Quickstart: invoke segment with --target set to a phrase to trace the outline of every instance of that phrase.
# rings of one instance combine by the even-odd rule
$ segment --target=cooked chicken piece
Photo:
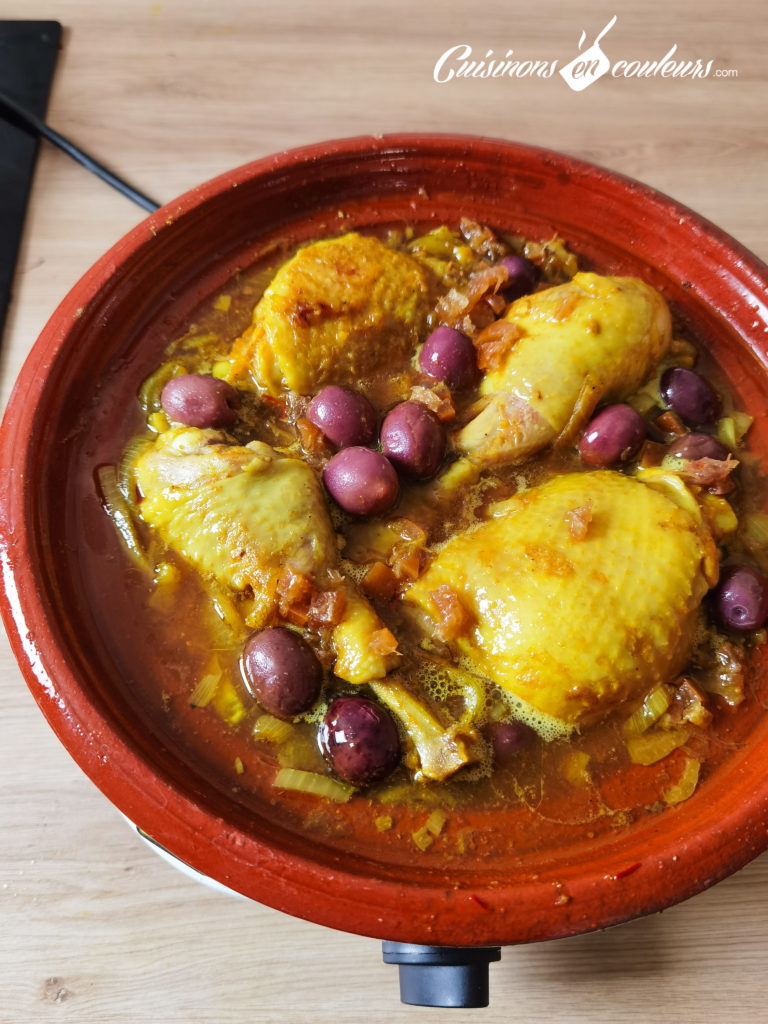
[[[426,322],[433,287],[429,271],[410,256],[391,249],[377,239],[352,233],[339,238],[321,241],[305,247],[280,268],[254,310],[252,324],[233,345],[231,378],[238,379],[249,373],[258,384],[274,395],[286,387],[301,394],[311,394],[327,383],[350,384],[394,362],[407,359],[415,349]]]
[[[448,541],[423,576],[405,593],[405,601],[420,608],[430,626],[440,635],[440,610],[450,593],[467,612],[465,630],[450,642],[468,669],[491,680],[550,720],[572,727],[597,720],[628,698],[639,696],[675,676],[685,664],[692,648],[700,600],[717,579],[717,551],[694,498],[679,479],[655,470],[646,482],[610,471],[558,476],[494,507],[492,518]]]
[[[560,437],[576,438],[599,402],[620,400],[641,386],[666,351],[671,339],[670,315],[664,299],[656,290],[638,279],[578,272],[570,282],[523,297],[511,305],[503,320],[492,326],[503,347],[498,363],[485,374],[480,389],[489,402],[456,436],[456,447],[481,463],[518,462]]]
[[[155,529],[164,543],[202,572],[243,597],[246,624],[257,629],[269,624],[277,611],[277,580],[286,568],[313,577],[318,589],[340,586],[329,574],[338,562],[338,546],[318,479],[305,462],[282,455],[258,440],[243,446],[228,443],[225,433],[179,426],[160,435],[154,444],[141,450],[134,465],[135,479],[142,497],[138,507],[142,519]],[[382,678],[393,661],[392,656],[373,655],[369,650],[371,635],[384,627],[375,612],[349,581],[344,581],[345,600],[343,616],[331,635],[336,653],[335,673],[352,684]]]
[[[425,701],[418,698],[396,677],[392,676],[386,680],[371,683],[374,693],[398,718],[418,760],[418,767],[414,778],[442,781],[472,760],[466,740],[469,730],[460,728],[456,725],[446,728],[438,720]]]

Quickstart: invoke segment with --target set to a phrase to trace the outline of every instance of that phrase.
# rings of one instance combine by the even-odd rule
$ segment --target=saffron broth
[[[749,690],[738,708],[713,695],[706,700],[713,721],[704,728],[688,724],[684,740],[650,765],[632,760],[625,724],[638,705],[635,701],[580,732],[547,741],[536,735],[514,763],[493,766],[489,748],[461,772],[442,781],[413,781],[405,764],[380,783],[357,790],[344,803],[274,786],[280,768],[331,775],[317,741],[317,723],[334,691],[351,692],[351,686],[330,682],[317,709],[291,723],[283,740],[264,739],[264,713],[248,692],[241,659],[246,627],[232,618],[231,597],[211,585],[173,552],[165,550],[138,515],[133,526],[154,567],[152,575],[130,566],[107,520],[90,501],[83,508],[93,535],[83,569],[96,616],[114,659],[135,666],[125,686],[136,703],[150,713],[160,736],[204,782],[230,794],[234,802],[285,828],[307,835],[326,847],[397,865],[419,858],[425,869],[444,870],[457,858],[476,861],[478,875],[491,875],[501,867],[561,855],[576,842],[597,842],[665,809],[690,789],[692,763],[699,765],[698,786],[739,746],[762,709]],[[439,546],[457,531],[484,521],[491,505],[562,474],[584,471],[575,448],[563,447],[517,465],[497,468],[440,498],[427,483],[406,485],[388,518],[416,523],[426,532],[429,547]],[[162,365],[177,363],[187,372],[206,372],[226,358],[233,340],[247,328],[254,305],[275,272],[275,263],[243,271],[194,313],[185,333],[167,347]],[[267,401],[258,392],[244,393],[239,418],[230,435],[240,444],[255,440],[300,451],[304,402]],[[417,657],[420,636],[399,609],[378,601],[375,608],[400,641],[404,661],[397,673],[426,691],[434,707],[450,718],[463,698],[454,689],[431,685]],[[359,384],[378,410],[388,408],[425,382],[408,360]],[[346,541],[341,567],[353,579],[363,579],[373,559],[361,557],[370,541],[371,524],[334,509],[334,526]],[[137,411],[107,458],[117,465],[120,452],[146,421]],[[457,421],[467,416],[479,396],[470,391],[456,402]],[[331,452],[313,448],[301,454],[319,471]],[[745,645],[709,630],[709,642],[741,651]],[[492,686],[487,699],[508,719],[511,708]],[[564,278],[563,265],[553,257],[547,269],[550,284]],[[742,465],[740,490],[749,493],[755,482],[749,465]],[[151,387],[144,394],[148,418],[163,414],[152,406]],[[410,242],[405,232],[389,238],[392,245],[404,249]],[[329,669],[332,654],[321,637],[318,650]],[[744,538],[737,534],[731,550],[744,550]],[[201,683],[214,676],[218,681],[207,689]],[[508,246],[522,248],[522,240],[510,239]]]

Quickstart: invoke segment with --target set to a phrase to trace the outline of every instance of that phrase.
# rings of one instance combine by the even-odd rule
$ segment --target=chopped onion
[[[523,247],[523,255],[527,258],[540,266],[548,283],[552,284],[569,280],[578,272],[578,263],[576,255],[569,251],[564,241],[556,236],[546,242],[526,241]]]
[[[231,365],[229,361],[224,359],[215,362],[212,367],[211,372],[212,376],[218,379],[228,380],[230,375]]]
[[[417,847],[423,852],[434,842],[434,836],[430,834],[425,825],[412,833],[413,840]]]
[[[700,507],[695,497],[677,474],[658,467],[645,467],[639,466],[637,472],[637,478],[649,486],[659,491],[675,504],[689,512],[692,517],[697,524],[701,522],[702,516]]]
[[[291,768],[280,768],[273,782],[274,787],[308,794],[329,799],[335,802],[342,803],[348,802],[353,793],[355,788],[351,785],[337,781],[327,776]]]
[[[665,802],[669,805],[673,805],[688,799],[694,792],[698,783],[700,768],[700,762],[693,758],[687,758],[680,777],[677,783],[665,789],[662,794]]]
[[[210,332],[197,335],[191,335],[181,339],[181,343],[186,350],[198,350],[219,341],[219,335]]]
[[[199,707],[206,707],[213,699],[216,695],[221,678],[222,672],[219,667],[218,670],[210,671],[204,675],[195,687],[189,699],[190,706],[194,708]]]
[[[291,736],[294,730],[291,724],[268,714],[263,714],[255,721],[253,729],[253,734],[254,738],[276,744],[280,744],[288,740]]]
[[[742,521],[744,541],[750,552],[756,560],[763,573],[768,572],[768,515],[764,512],[753,512],[744,516]]]
[[[644,765],[651,765],[661,760],[677,748],[681,746],[688,740],[689,730],[684,728],[665,731],[656,731],[628,737],[627,744],[630,760],[634,763]]]
[[[660,685],[648,694],[641,706],[634,711],[630,718],[625,721],[623,728],[626,735],[638,735],[646,731],[668,709],[670,702],[670,697],[664,686]]]
[[[150,572],[149,560],[136,530],[129,506],[119,488],[115,468],[111,465],[102,465],[97,470],[97,478],[103,506],[113,523],[127,552],[136,566],[145,571]]]
[[[131,507],[135,505],[135,481],[134,470],[137,459],[144,450],[153,445],[153,441],[146,436],[133,438],[127,445],[119,462],[117,473],[117,482],[121,493]]]
[[[565,758],[561,766],[561,772],[566,781],[575,786],[582,787],[590,785],[591,779],[588,767],[590,761],[590,757],[586,752],[575,750],[569,752]]]
[[[727,534],[734,532],[739,527],[739,521],[732,507],[726,499],[718,495],[703,492],[697,496],[708,525],[716,540]]]
[[[230,725],[235,726],[246,716],[246,710],[230,680],[222,675],[218,689],[212,701],[213,706],[221,718]]]
[[[236,603],[222,587],[211,586],[213,608],[221,622],[230,630],[235,637],[241,637],[245,631],[245,625]]]
[[[752,425],[753,418],[744,412],[733,412],[730,416],[724,417],[716,423],[716,436],[725,446],[733,450],[742,443],[744,437]]]
[[[721,640],[714,645],[715,664],[709,669],[698,674],[697,680],[705,691],[717,695],[734,707],[744,700],[744,665],[745,657],[743,649],[727,640]]]
[[[444,259],[451,259],[454,255],[454,249],[460,245],[461,239],[458,233],[451,231],[445,224],[422,236],[415,238],[409,243],[408,247],[411,252],[419,251],[428,255]]]
[[[439,836],[447,819],[447,814],[438,809],[430,814],[424,826],[428,833],[436,837]]]
[[[165,413],[158,411],[150,414],[147,419],[147,424],[156,434],[160,434],[166,431],[170,428],[170,422]]]

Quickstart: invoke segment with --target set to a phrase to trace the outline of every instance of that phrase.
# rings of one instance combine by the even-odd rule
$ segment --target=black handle
[[[487,1006],[489,1001],[489,963],[500,961],[501,947],[458,947],[418,945],[383,941],[383,959],[385,963],[397,964],[399,968],[400,998],[404,1004],[450,1008],[475,1008]]]

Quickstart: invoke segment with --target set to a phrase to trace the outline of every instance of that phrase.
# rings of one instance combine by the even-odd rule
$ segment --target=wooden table
[[[276,150],[325,138],[395,130],[468,131],[562,149],[642,179],[709,217],[766,260],[768,256],[768,210],[765,202],[768,20],[759,0],[647,2],[630,5],[544,0],[527,6],[492,0],[479,7],[457,0],[382,0],[354,5],[306,0],[163,0],[40,0],[36,5],[0,0],[0,17],[57,18],[66,28],[49,121],[162,202],[232,166]],[[36,708],[6,647],[2,647],[0,709],[0,1022],[122,1022],[385,1022],[442,1019],[447,1014],[399,1005],[395,969],[381,964],[379,943],[320,928],[202,888],[174,871],[148,850],[63,751]],[[670,911],[613,930],[505,952],[501,965],[491,967],[492,1007],[455,1014],[455,1019],[590,1022],[768,1021],[768,859],[764,855],[732,879]],[[2,403],[28,350],[61,297],[91,263],[142,216],[140,210],[49,148],[42,148],[2,355]],[[433,80],[433,66],[443,51],[466,42],[480,58],[488,51],[565,64],[575,56],[583,28],[587,47],[616,11],[619,20],[601,42],[611,61],[659,59],[677,42],[679,57],[715,61],[707,79],[606,77],[578,93],[560,78]]]

